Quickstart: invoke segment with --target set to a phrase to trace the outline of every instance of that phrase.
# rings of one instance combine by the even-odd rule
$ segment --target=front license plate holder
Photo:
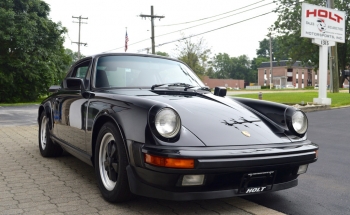
[[[258,193],[265,192],[272,189],[273,184],[275,179],[276,171],[268,171],[264,172],[260,172],[244,174],[242,178],[238,192],[241,194],[243,193],[246,194]]]

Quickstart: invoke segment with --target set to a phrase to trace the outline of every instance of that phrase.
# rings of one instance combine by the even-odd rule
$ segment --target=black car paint
[[[161,192],[164,198],[177,200],[223,197],[238,195],[236,191],[227,191],[211,195],[205,194],[201,197],[196,192],[196,188],[188,188],[193,194],[186,198],[179,194],[185,191],[177,185],[183,174],[215,172],[221,174],[228,171],[241,175],[245,172],[253,172],[271,170],[271,165],[275,165],[274,169],[295,169],[298,165],[310,163],[317,160],[315,152],[319,147],[307,140],[306,135],[301,137],[291,134],[285,121],[285,112],[289,107],[285,105],[261,101],[215,96],[209,92],[190,89],[184,91],[175,87],[171,89],[110,89],[106,90],[96,89],[92,85],[94,62],[94,56],[87,75],[88,79],[86,89],[89,96],[83,95],[80,90],[66,90],[64,82],[61,90],[43,101],[39,109],[39,116],[44,110],[50,120],[51,137],[66,150],[88,164],[93,165],[94,145],[99,129],[107,120],[114,122],[122,134],[130,165],[127,169],[132,192],[140,195],[153,196],[146,191],[153,190],[155,198]],[[151,131],[148,118],[150,109],[155,106],[160,107],[170,107],[177,111],[181,117],[182,125],[179,137],[176,141],[168,141],[159,138]],[[195,170],[181,170],[156,167],[144,163],[143,153],[147,153],[171,157],[197,158]],[[164,180],[164,187],[150,181],[158,174],[162,175]],[[290,182],[280,186],[284,188],[296,186],[297,182],[296,176]],[[240,134],[244,130],[248,130],[252,134],[250,138]],[[216,135],[207,131],[216,130]],[[227,163],[220,167],[219,162]],[[72,75],[71,70],[66,77]],[[158,189],[167,190],[163,193]],[[214,192],[209,189],[204,192]]]

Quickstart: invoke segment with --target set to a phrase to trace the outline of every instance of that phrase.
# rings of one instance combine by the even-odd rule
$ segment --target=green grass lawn
[[[271,101],[280,103],[289,104],[301,104],[303,100],[304,104],[308,102],[313,102],[313,98],[317,98],[318,96],[318,92],[302,92],[298,91],[300,92],[285,92],[263,93],[263,100]],[[331,107],[336,107],[350,105],[350,94],[348,93],[327,93],[327,98],[331,98],[332,102]],[[240,97],[257,99],[258,97],[258,91],[257,93],[247,94],[243,94],[235,95],[235,97]]]
[[[27,102],[11,103],[0,103],[0,106],[23,106],[28,105],[39,104],[44,100],[44,96],[43,98],[40,98],[35,101],[31,102]]]

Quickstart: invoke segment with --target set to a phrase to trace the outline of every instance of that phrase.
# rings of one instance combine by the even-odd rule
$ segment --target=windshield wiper
[[[193,88],[196,87],[189,84],[179,82],[177,83],[170,83],[160,84],[152,85],[151,90],[153,90],[158,87],[163,86],[174,86],[181,87],[185,87],[184,90],[187,91],[187,89]]]

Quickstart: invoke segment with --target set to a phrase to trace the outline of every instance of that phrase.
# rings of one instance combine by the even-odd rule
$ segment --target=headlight
[[[155,119],[155,126],[157,130],[160,135],[166,138],[172,138],[176,136],[180,130],[181,125],[181,121],[179,116],[173,109],[167,108],[163,108],[156,114]]]
[[[295,131],[299,134],[303,134],[307,131],[308,125],[307,117],[306,117],[304,113],[300,111],[297,111],[293,114],[292,119],[292,125]]]

